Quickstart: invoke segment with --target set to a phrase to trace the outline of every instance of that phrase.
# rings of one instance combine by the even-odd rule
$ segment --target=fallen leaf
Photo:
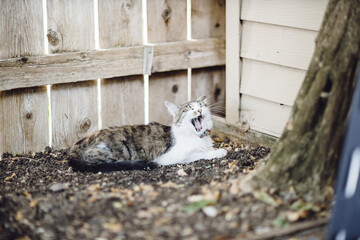
[[[68,185],[70,184],[67,183],[55,183],[50,186],[50,190],[54,192],[57,192],[68,189]]]
[[[121,209],[123,206],[124,205],[120,202],[113,202],[113,204],[112,204],[115,209]]]
[[[94,184],[90,185],[87,189],[88,189],[88,191],[92,192],[96,191],[100,191],[101,189],[100,185],[98,184]]]
[[[17,175],[14,173],[12,173],[12,175],[8,177],[6,177],[4,181],[8,181],[13,180],[13,178]]]
[[[30,198],[33,196],[25,190],[21,193],[26,197]]]
[[[165,188],[179,188],[184,187],[184,184],[177,184],[171,181],[168,181],[168,182],[160,184],[160,187]]]
[[[187,176],[188,175],[184,170],[183,168],[182,168],[178,170],[177,173],[179,176]]]
[[[29,206],[33,208],[37,206],[39,201],[37,200],[39,199],[36,199],[32,200],[29,204]]]
[[[265,192],[259,191],[255,191],[257,192],[253,192],[255,193],[253,194],[255,198],[267,204],[277,207],[279,205],[278,201],[277,201],[271,196]]]
[[[295,201],[293,204],[291,204],[290,208],[293,210],[299,211],[300,210],[311,210],[314,206],[314,204],[312,203],[307,203],[300,199],[300,200]]]
[[[228,164],[229,168],[232,168],[238,161],[237,160],[233,160],[230,164],[229,162],[229,166]]]
[[[201,200],[192,203],[184,207],[183,210],[188,213],[192,213],[196,212],[209,205],[213,205],[214,203],[214,201],[208,200]]]
[[[308,210],[306,210],[302,209],[304,210],[295,211],[291,211],[287,212],[286,217],[287,215],[287,219],[291,222],[295,222],[299,220],[307,218],[308,214]]]
[[[278,227],[287,227],[289,225],[287,221],[282,217],[278,217],[280,218],[277,218],[272,222],[273,226]]]
[[[106,229],[112,232],[116,232],[121,231],[123,227],[122,224],[118,223],[105,223],[104,222],[103,227]]]
[[[23,214],[19,211],[18,210],[15,218],[17,221],[22,221],[20,220],[24,219]]]
[[[24,235],[24,236],[17,238],[14,239],[16,240],[31,240],[31,239],[28,235]]]

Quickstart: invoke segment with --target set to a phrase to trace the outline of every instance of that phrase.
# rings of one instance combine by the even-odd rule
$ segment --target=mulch
[[[161,167],[148,171],[123,171],[103,173],[74,172],[66,160],[67,150],[53,150],[47,147],[43,152],[20,155],[3,154],[0,161],[0,239],[95,239],[99,240],[110,239],[215,239],[252,238],[283,230],[299,222],[318,219],[318,214],[308,211],[305,217],[299,215],[299,219],[287,218],[290,210],[287,205],[282,204],[274,197],[278,204],[273,204],[265,199],[253,196],[253,194],[240,194],[239,181],[248,173],[255,170],[258,162],[270,152],[269,148],[235,144],[228,141],[216,140],[217,146],[229,150],[229,154],[224,159],[202,160],[195,163]],[[323,239],[325,232],[324,223],[318,226],[313,232],[296,233],[297,240],[310,235],[314,239]],[[266,238],[287,239],[292,233],[286,232],[283,236],[271,235]]]

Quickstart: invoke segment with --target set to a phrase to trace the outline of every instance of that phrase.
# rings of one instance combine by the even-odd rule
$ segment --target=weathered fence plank
[[[214,115],[225,116],[225,69],[224,65],[219,67],[206,68],[198,69],[192,69],[192,80],[191,85],[192,83],[191,91],[192,89],[191,95],[193,100],[205,94],[208,98],[208,103]]]
[[[143,60],[144,46],[134,46],[132,47],[126,47],[83,52],[65,53],[52,55],[6,59],[0,60],[0,90],[7,90],[11,89],[62,83],[69,83],[73,82],[99,78],[110,78],[120,76],[138,75],[143,73]],[[209,66],[225,65],[225,41],[222,37],[221,39],[204,39],[192,41],[187,41],[163,43],[154,44],[154,54],[152,66],[152,72],[161,72],[191,68],[199,68]]]
[[[148,39],[150,43],[176,41],[186,40],[187,36],[187,12],[186,0],[161,0],[159,1],[148,1]],[[171,124],[171,119],[164,105],[165,100],[179,104],[183,103],[187,101],[187,70],[171,72],[151,75],[149,79],[149,121],[156,121],[165,124]],[[171,67],[171,63],[177,64],[170,58],[166,57],[161,59],[157,64],[153,64],[153,68],[152,71],[156,71],[166,65]],[[185,51],[185,61],[189,61],[191,54],[196,55],[196,52]],[[154,49],[154,61],[159,60],[155,57],[161,49]],[[162,49],[167,51],[170,49]]]
[[[48,18],[48,27],[47,34],[49,46],[49,52],[52,53],[70,52],[92,50],[95,46],[94,19],[93,0],[73,0],[69,1],[65,0],[47,0]]]
[[[142,16],[142,1],[140,0],[125,1],[111,0],[102,0],[98,2],[99,30],[99,42],[100,48],[104,49],[109,48],[131,46],[142,45],[142,23],[143,25]]]
[[[192,13],[191,20],[192,38],[225,37],[225,0],[196,0],[191,2],[192,4],[191,11]],[[225,116],[225,67],[210,67],[212,68],[192,69],[192,78],[191,95],[194,100],[201,95],[207,95],[209,99],[209,104],[213,106],[213,113],[219,116]]]
[[[88,133],[97,130],[98,126],[97,105],[97,96],[96,81],[87,81],[85,82],[53,85],[51,93],[52,123],[52,146],[57,149],[71,146],[77,139],[82,137]]]
[[[120,77],[109,79],[103,79],[101,83],[101,109],[102,127],[130,124],[139,124],[144,123],[144,87],[142,74],[128,77]],[[99,1],[99,28],[100,48],[126,47],[131,46],[142,45],[142,14],[142,0],[128,1],[104,0],[106,1]],[[112,21],[108,21],[109,17]],[[141,58],[139,62],[143,60]]]
[[[77,139],[98,128],[97,105],[97,96],[96,81],[89,81],[85,82],[56,85],[52,86],[51,94],[52,122],[52,132],[53,134],[52,141],[54,148],[62,148],[71,146]],[[48,31],[49,49],[52,53],[57,52],[90,50],[95,48],[94,17],[93,1],[83,0],[72,1],[71,4],[64,0],[48,0]],[[54,40],[53,35],[57,38],[61,37],[58,43]],[[51,30],[55,32],[52,36]]]
[[[225,37],[225,0],[192,0],[191,3],[191,32],[192,32],[191,36],[195,39],[213,37]]]
[[[28,153],[31,151],[41,151],[48,145],[49,135],[48,125],[47,100],[46,87],[38,87],[36,88],[20,89],[0,92],[0,153],[4,152],[19,153],[17,154]]]
[[[102,80],[102,88],[101,92],[102,100],[102,126],[105,127],[117,125],[138,124],[144,124],[144,92],[143,75],[135,75],[137,76],[126,77],[122,77],[110,79],[106,79]]]
[[[187,30],[186,13],[187,9],[186,4],[186,0],[158,0],[154,1],[148,1],[147,3],[148,9],[147,7],[148,37],[148,41],[152,43],[161,42],[179,41],[187,39]]]
[[[151,76],[150,80],[149,99],[149,117],[150,121],[154,121],[159,122],[165,124],[172,124],[172,118],[169,114],[164,104],[164,100],[177,104],[181,104],[187,102],[187,71],[175,71],[171,72],[157,73]]]
[[[0,152],[27,153],[30,151],[38,151],[43,150],[48,143],[48,120],[47,97],[45,88],[27,88],[0,92]],[[28,1],[24,0],[14,1],[0,0],[0,58],[9,58],[19,56],[39,55],[43,53],[43,36],[42,13],[42,4],[41,0]]]

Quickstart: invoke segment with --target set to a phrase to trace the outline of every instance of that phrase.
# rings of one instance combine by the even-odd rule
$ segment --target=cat
[[[168,111],[173,118],[172,127],[153,122],[147,125],[119,126],[106,128],[90,134],[76,142],[71,148],[69,152],[69,162],[73,169],[96,172],[101,171],[108,171],[146,169],[152,169],[159,165],[169,165],[185,163],[190,163],[202,159],[211,159],[224,157],[228,152],[224,149],[214,149],[210,135],[213,124],[211,118],[210,110],[207,104],[206,96],[202,96],[195,101],[191,101],[179,106],[165,100],[165,105]]]

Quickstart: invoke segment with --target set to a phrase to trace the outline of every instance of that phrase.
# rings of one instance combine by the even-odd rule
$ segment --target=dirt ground
[[[323,239],[325,235],[325,225],[318,222],[324,222],[319,216],[326,216],[326,212],[322,208],[301,204],[294,194],[291,206],[282,203],[281,198],[276,196],[276,190],[264,193],[242,195],[238,186],[241,178],[256,168],[257,163],[269,153],[270,149],[262,147],[251,147],[218,140],[216,144],[229,150],[229,154],[223,159],[203,160],[194,163],[163,167],[148,171],[124,171],[105,173],[74,172],[66,160],[67,150],[53,151],[49,148],[40,153],[20,156],[3,153],[0,164],[0,239],[95,239],[99,240],[116,239],[246,239]],[[299,226],[310,221],[310,226],[316,226],[312,229]]]

